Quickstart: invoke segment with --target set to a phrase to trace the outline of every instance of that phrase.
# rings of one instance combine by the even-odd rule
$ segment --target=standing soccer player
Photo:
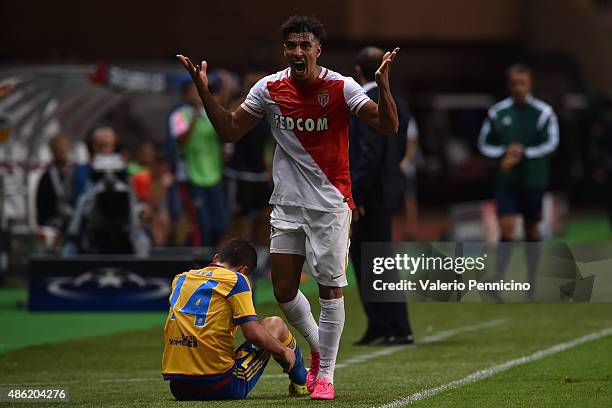
[[[284,54],[288,67],[257,82],[251,89],[242,105],[231,113],[214,100],[207,86],[206,61],[195,67],[188,58],[178,55],[179,59],[192,76],[207,113],[223,142],[237,141],[265,115],[277,142],[273,165],[274,190],[269,202],[274,206],[271,218],[271,273],[275,297],[288,320],[307,340],[311,349],[307,386],[313,399],[334,399],[333,378],[336,358],[345,317],[342,287],[347,285],[346,270],[348,257],[349,233],[353,205],[348,158],[348,129],[350,113],[354,114],[381,133],[396,133],[399,125],[397,111],[389,86],[389,67],[399,49],[386,53],[375,77],[380,91],[379,104],[373,103],[356,81],[316,64],[326,35],[323,25],[314,17],[292,16],[281,27]],[[318,327],[312,315],[309,302],[299,290],[300,275],[305,260],[319,286],[320,317]]]

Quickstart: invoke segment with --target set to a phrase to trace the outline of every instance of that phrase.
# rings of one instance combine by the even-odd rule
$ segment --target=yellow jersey
[[[233,368],[235,360],[234,340],[238,325],[257,318],[255,311],[250,284],[245,275],[227,269],[211,263],[207,268],[181,273],[175,277],[172,284],[172,291],[169,299],[170,307],[164,330],[164,349],[162,361],[162,373],[165,379],[199,377],[214,377],[228,373]]]

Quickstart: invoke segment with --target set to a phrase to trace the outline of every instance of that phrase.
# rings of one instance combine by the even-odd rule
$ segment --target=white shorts
[[[271,214],[271,234],[270,253],[295,254],[305,256],[309,268],[315,280],[322,285],[332,287],[343,287],[347,285],[346,271],[348,262],[349,237],[352,212],[349,208],[340,212],[327,212],[285,205],[275,205]]]

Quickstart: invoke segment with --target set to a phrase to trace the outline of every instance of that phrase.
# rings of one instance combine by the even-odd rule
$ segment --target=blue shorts
[[[264,349],[256,349],[252,344],[245,342],[236,350],[237,358],[233,368],[225,375],[220,376],[213,381],[204,381],[197,379],[172,379],[170,382],[170,388],[172,393],[177,400],[212,400],[235,399],[244,399],[255,386],[262,374],[270,358],[270,352]]]
[[[529,222],[536,223],[540,221],[542,216],[542,206],[544,193],[544,189],[516,188],[497,188],[495,195],[495,202],[498,215],[520,214],[523,215],[525,222]]]

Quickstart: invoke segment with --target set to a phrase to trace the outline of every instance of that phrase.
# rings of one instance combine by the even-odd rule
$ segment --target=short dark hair
[[[529,75],[530,78],[533,79],[533,72],[531,68],[527,65],[522,63],[516,63],[507,68],[506,73],[506,78],[508,78],[513,74],[517,73],[521,74],[525,74]]]
[[[257,254],[253,245],[245,239],[241,238],[233,238],[224,244],[218,251],[217,255],[219,262],[227,263],[232,267],[239,267],[244,266],[248,267],[249,272],[251,272],[257,267]]]
[[[307,32],[312,33],[315,38],[320,42],[326,39],[327,34],[323,25],[315,16],[292,15],[281,25],[280,30],[283,41],[292,33],[303,33]]]
[[[369,46],[364,48],[358,53],[357,58],[357,64],[361,69],[362,73],[366,80],[371,81],[375,81],[375,74],[382,62],[383,52],[378,47]],[[379,51],[381,52],[374,52]]]
[[[93,143],[94,135],[99,129],[108,128],[112,128],[109,123],[104,122],[100,122],[94,126],[89,129],[85,138],[85,142],[88,153],[91,159],[94,155],[94,150]],[[116,143],[116,147],[115,151],[119,152],[124,146],[123,142],[117,141]]]
[[[53,148],[59,141],[64,140],[70,142],[70,140],[65,134],[61,133],[57,133],[56,135],[51,138],[48,144],[50,148]]]

